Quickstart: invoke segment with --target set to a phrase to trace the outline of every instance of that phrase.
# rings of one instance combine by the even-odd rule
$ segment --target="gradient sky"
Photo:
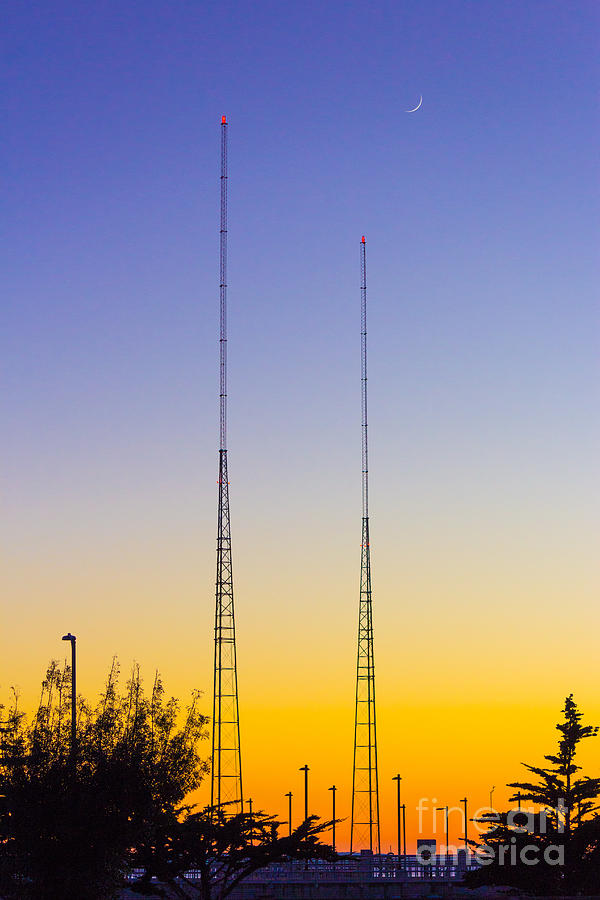
[[[359,240],[367,235],[372,547],[383,846],[394,842],[394,772],[401,771],[408,806],[425,796],[453,806],[467,792],[473,807],[504,799],[523,759],[536,763],[555,741],[553,726],[565,694],[572,690],[592,721],[598,722],[598,489],[600,438],[598,423],[598,3],[543,0],[399,0],[388,2],[14,2],[3,4],[2,274],[2,596],[0,693],[17,684],[26,706],[34,703],[46,661],[65,652],[59,637],[68,629],[78,635],[81,689],[95,696],[113,655],[140,662],[149,682],[158,665],[169,689],[183,698],[194,685],[211,694],[218,434],[218,270],[219,120],[224,112],[230,124],[230,473],[245,788],[255,805],[285,813],[285,791],[301,792],[303,763],[311,765],[311,807],[325,814],[335,780],[341,814],[349,812],[360,538]]]

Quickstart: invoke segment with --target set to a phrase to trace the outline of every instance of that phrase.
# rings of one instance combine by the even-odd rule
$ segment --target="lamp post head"
[[[75,635],[72,635],[69,631],[69,633],[63,636],[62,639],[64,641],[70,641],[74,642],[76,639]]]
[[[396,774],[398,775],[393,776],[392,780],[402,781],[402,778],[400,774]]]
[[[308,765],[303,765],[305,766],[299,767],[299,771],[303,771],[308,772],[309,770],[309,769]]]

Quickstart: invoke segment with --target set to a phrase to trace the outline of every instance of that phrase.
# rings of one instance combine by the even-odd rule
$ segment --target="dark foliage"
[[[319,823],[317,817],[310,817],[289,836],[279,837],[278,831],[281,824],[272,816],[262,813],[228,815],[225,810],[205,809],[199,813],[187,808],[181,816],[165,820],[160,839],[155,841],[152,846],[142,846],[136,854],[136,864],[145,868],[145,875],[135,887],[144,893],[152,888],[152,876],[171,889],[168,895],[206,900],[222,900],[242,881],[253,873],[275,862],[292,859],[335,858],[332,848],[319,842],[319,837],[331,827],[332,821]],[[193,881],[186,876],[191,871],[197,873]]]
[[[44,682],[38,710],[30,723],[19,709],[16,696],[13,705],[0,724],[0,894],[6,898],[100,899],[114,897],[130,862],[131,848],[149,842],[162,818],[172,816],[186,795],[198,785],[206,768],[197,751],[206,720],[198,711],[196,692],[181,725],[177,700],[165,698],[162,682],[157,673],[150,698],[145,696],[137,665],[121,694],[118,684],[118,664],[114,661],[97,708],[93,709],[78,697],[77,753],[74,761],[70,752],[70,670],[52,662]]]
[[[565,701],[563,720],[556,725],[560,734],[558,752],[544,757],[550,765],[545,768],[523,764],[537,779],[527,782],[514,782],[507,785],[518,790],[509,798],[511,802],[518,801],[519,807],[500,814],[483,816],[477,821],[488,825],[480,850],[489,863],[468,876],[470,887],[487,884],[511,885],[539,894],[551,894],[581,891],[596,891],[600,882],[600,819],[595,801],[600,793],[600,778],[575,777],[581,768],[574,763],[580,741],[597,735],[598,727],[582,725],[582,715],[570,694]],[[520,804],[531,804],[522,809]]]

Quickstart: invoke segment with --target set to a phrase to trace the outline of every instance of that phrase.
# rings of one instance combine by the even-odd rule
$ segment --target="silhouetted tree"
[[[586,738],[595,737],[598,732],[598,726],[584,726],[581,722],[583,714],[579,711],[572,694],[566,698],[563,710],[564,720],[555,726],[561,735],[557,754],[543,757],[552,765],[547,768],[537,767],[524,764],[525,768],[538,777],[539,782],[521,782],[509,783],[509,787],[517,788],[519,792],[511,797],[510,802],[519,798],[524,801],[530,801],[546,810],[547,814],[558,831],[563,828],[568,842],[573,821],[579,826],[584,818],[598,809],[593,802],[600,792],[600,779],[582,778],[574,780],[573,776],[581,769],[574,762],[579,743]]]
[[[148,842],[164,817],[173,816],[186,795],[198,785],[207,767],[198,754],[199,741],[205,736],[205,718],[198,710],[198,692],[194,693],[181,724],[177,699],[166,699],[161,678],[156,674],[150,698],[145,696],[138,666],[134,666],[124,692],[119,692],[119,668],[115,659],[98,705],[93,709],[79,696],[77,703],[77,754],[74,764],[70,754],[70,669],[53,662],[48,669],[36,714],[29,723],[19,707],[16,694],[9,712],[4,714],[0,727],[0,894],[4,897],[76,900],[113,898],[131,861],[131,849]]]
[[[486,824],[488,829],[480,846],[485,865],[468,877],[471,886],[483,884],[501,884],[518,886],[536,893],[597,889],[600,878],[600,819],[595,801],[600,793],[600,778],[574,777],[581,768],[574,763],[580,741],[598,735],[597,726],[582,725],[582,716],[572,696],[568,695],[563,710],[564,719],[555,726],[561,735],[557,753],[544,756],[550,766],[540,767],[523,764],[538,780],[527,782],[513,782],[507,786],[518,789],[508,800],[532,804],[533,812],[519,808],[498,814],[488,814],[475,821]]]
[[[141,846],[135,855],[135,863],[145,869],[145,874],[132,888],[147,892],[153,888],[153,876],[161,883],[170,887],[173,895],[185,898],[201,898],[205,900],[223,900],[246,878],[274,862],[296,859],[334,859],[335,855],[331,847],[319,842],[319,837],[331,827],[332,821],[319,822],[317,817],[311,816],[288,836],[279,837],[278,830],[281,824],[275,817],[259,812],[231,816],[224,807],[194,812],[192,808],[182,809],[183,815],[165,820],[162,835],[150,846]],[[191,870],[198,874],[192,881],[187,875]]]

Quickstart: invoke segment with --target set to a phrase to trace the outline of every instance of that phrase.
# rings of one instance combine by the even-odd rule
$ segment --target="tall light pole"
[[[70,633],[70,632],[62,637],[62,641],[70,641],[71,645],[71,756],[73,765],[75,764],[77,755],[76,734],[76,636]]]
[[[445,811],[445,819],[446,841],[446,845],[445,860],[446,866],[448,861],[449,839],[449,808],[450,807],[446,806],[441,808],[437,808],[436,811]]]
[[[253,846],[253,809],[252,800],[250,797],[247,802],[248,802],[249,813],[250,821],[250,845]]]
[[[403,815],[402,819],[403,823],[403,853],[404,865],[406,865],[406,808],[405,804],[402,805]]]
[[[308,819],[308,776],[309,768],[307,764],[303,765],[305,766],[299,768],[299,771],[304,771],[304,817],[305,823]],[[308,856],[305,861],[305,871],[308,870]]]
[[[328,790],[332,791],[332,822],[333,820],[332,829],[332,848],[335,854],[336,846],[336,795],[337,787],[333,784]]]
[[[400,862],[401,850],[401,781],[402,779],[399,773],[392,777],[392,780],[397,782],[397,844],[398,862]]]
[[[460,802],[464,804],[464,835],[465,853],[467,859],[468,853],[468,836],[467,832],[468,826],[467,803],[467,797],[462,798]]]
[[[495,788],[495,786],[494,785],[490,791],[490,803],[489,805],[492,812],[494,811],[493,806],[492,799]]]
[[[305,766],[299,768],[299,771],[304,771],[304,801],[305,813],[304,817],[306,821],[308,818],[308,775],[309,769],[308,765],[303,765]]]
[[[289,835],[291,838],[292,830],[292,799],[293,795],[291,791],[290,791],[284,795],[288,798],[288,815]]]

